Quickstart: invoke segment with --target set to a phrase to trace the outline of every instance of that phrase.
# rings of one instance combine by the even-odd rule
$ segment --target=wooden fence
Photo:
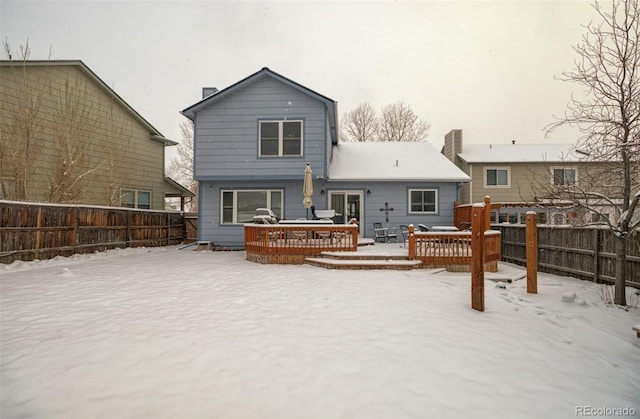
[[[561,275],[567,275],[600,283],[611,283],[615,282],[616,256],[616,239],[610,230],[605,228],[537,225],[538,239],[538,271]],[[517,224],[496,224],[491,227],[502,232],[502,260],[522,265],[526,265],[525,225]],[[629,285],[640,287],[640,234],[636,233],[628,241],[626,270]]]
[[[189,243],[197,241],[198,237],[198,213],[184,213],[185,235],[185,243]]]
[[[0,263],[9,263],[15,260],[48,259],[57,256],[68,256],[78,253],[89,253],[119,247],[161,246],[179,244],[185,240],[185,228],[183,213],[145,210],[138,210],[110,207],[73,206],[0,201]]]

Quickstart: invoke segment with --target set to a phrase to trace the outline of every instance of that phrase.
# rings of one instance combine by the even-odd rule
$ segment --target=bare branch
[[[362,142],[375,140],[379,125],[376,114],[374,110],[369,103],[365,102],[359,105],[353,110],[345,114],[341,121],[341,138],[345,141],[355,141]]]
[[[430,124],[417,116],[411,108],[411,107],[401,101],[387,106],[382,109],[378,133],[377,137],[379,141],[419,141],[424,140],[429,134]]]
[[[579,146],[589,153],[589,166],[585,167],[586,176],[582,176],[572,190],[562,191],[589,213],[601,213],[600,207],[604,204],[615,209],[617,220],[609,220],[607,223],[618,239],[616,279],[616,303],[625,305],[626,257],[626,238],[639,225],[634,215],[638,204],[638,195],[632,197],[630,192],[640,184],[640,13],[638,0],[612,0],[608,9],[596,1],[593,7],[599,18],[599,23],[591,22],[585,26],[585,33],[581,43],[573,47],[577,57],[574,70],[563,72],[560,80],[571,82],[585,90],[583,97],[572,96],[564,115],[546,127],[547,134],[564,125],[576,126],[582,134]]]

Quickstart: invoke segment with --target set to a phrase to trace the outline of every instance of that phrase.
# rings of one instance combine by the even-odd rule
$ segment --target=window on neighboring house
[[[437,190],[432,189],[421,190],[413,189],[409,191],[409,203],[410,213],[436,213],[438,205],[437,200]]]
[[[12,178],[0,178],[0,199],[5,199],[9,198],[13,195],[15,188],[15,180]]]
[[[610,219],[610,214],[606,212],[593,212],[595,213],[591,213],[591,222],[594,223],[608,223]]]
[[[121,207],[144,209],[151,209],[151,192],[149,191],[126,189],[121,189],[120,196]]]
[[[259,155],[262,157],[298,156],[302,156],[303,130],[303,121],[299,120],[284,120],[280,121],[260,121],[259,126]]]
[[[485,187],[510,187],[510,171],[508,167],[492,167],[490,168],[485,168]]]
[[[231,191],[222,191],[221,207],[221,224],[239,224],[252,222],[257,208],[268,208],[272,210],[278,218],[282,218],[283,190],[235,190]]]
[[[552,181],[554,186],[560,186],[575,185],[577,182],[577,173],[575,168],[552,168],[552,173],[553,177]]]

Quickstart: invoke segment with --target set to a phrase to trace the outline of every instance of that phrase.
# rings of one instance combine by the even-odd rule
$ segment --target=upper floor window
[[[410,213],[437,213],[437,189],[429,189],[421,190],[413,189],[409,191],[409,203]]]
[[[279,121],[259,121],[259,155],[262,157],[298,156],[302,156],[303,130],[303,120],[283,120]]]
[[[553,186],[564,186],[575,185],[577,182],[577,172],[575,168],[567,168],[553,167],[552,170],[552,180]]]
[[[151,209],[151,193],[152,192],[148,191],[125,189],[121,189],[120,194],[121,207],[147,209]]]
[[[485,187],[510,187],[510,169],[507,167],[490,167],[485,169]]]
[[[253,218],[256,214],[256,208],[268,208],[272,210],[278,218],[282,218],[283,190],[230,190],[222,192],[221,224],[236,224],[253,222]]]

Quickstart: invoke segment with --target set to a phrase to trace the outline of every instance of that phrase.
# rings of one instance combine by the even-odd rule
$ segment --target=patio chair
[[[399,224],[400,231],[402,235],[403,239],[403,247],[406,247],[408,242],[408,234],[409,236],[408,226],[403,224],[401,224],[400,226]]]
[[[423,224],[418,224],[419,231],[423,232],[427,232],[431,230],[425,225]]]
[[[382,242],[388,242],[392,240],[397,243],[397,237],[396,228],[383,227],[382,223],[376,222],[374,225],[375,241],[382,240]]]

